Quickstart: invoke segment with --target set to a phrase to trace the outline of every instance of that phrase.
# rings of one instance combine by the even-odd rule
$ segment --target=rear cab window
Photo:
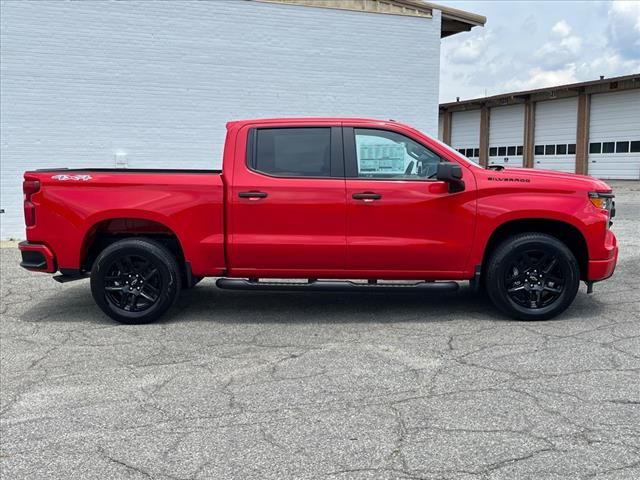
[[[285,128],[260,128],[252,129],[249,136],[249,146],[247,154],[247,162],[250,169],[270,176],[283,177],[314,178],[327,178],[338,175],[334,160],[332,169],[332,144],[335,151],[335,138],[332,143],[332,127],[289,127]]]

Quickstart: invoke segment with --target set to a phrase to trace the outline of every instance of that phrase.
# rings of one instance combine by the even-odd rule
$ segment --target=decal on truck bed
[[[64,181],[71,180],[78,180],[87,181],[92,179],[93,178],[89,175],[75,175],[60,174],[50,177],[54,180]]]

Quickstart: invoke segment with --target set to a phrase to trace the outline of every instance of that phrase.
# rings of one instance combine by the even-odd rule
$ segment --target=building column
[[[534,162],[535,124],[535,111],[536,103],[528,99],[525,104],[524,117],[524,133],[523,156],[523,166],[526,168],[534,168]]]
[[[451,146],[452,121],[452,112],[448,110],[443,113],[442,119],[443,123],[443,142],[450,146]]]
[[[489,134],[490,122],[490,111],[486,104],[481,107],[480,129],[479,148],[479,161],[481,166],[486,167],[488,164]]]
[[[580,92],[578,99],[577,128],[576,135],[576,149],[575,172],[579,174],[588,174],[589,129],[590,117],[590,105],[591,95],[583,92]]]

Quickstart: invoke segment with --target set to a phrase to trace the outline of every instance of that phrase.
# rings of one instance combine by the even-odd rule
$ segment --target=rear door
[[[475,220],[475,184],[469,169],[462,167],[467,190],[459,193],[449,193],[447,183],[435,180],[437,165],[444,159],[414,139],[395,131],[366,127],[358,128],[344,127],[347,204],[347,267],[355,275],[376,278],[376,274],[390,278],[455,278],[457,273],[463,270],[471,247]]]
[[[338,124],[319,122],[314,124],[249,126],[241,130],[238,139],[230,197],[229,240],[228,263],[234,276],[317,276],[323,272],[336,272],[344,269],[346,252],[345,225],[346,210],[344,168],[341,129]]]

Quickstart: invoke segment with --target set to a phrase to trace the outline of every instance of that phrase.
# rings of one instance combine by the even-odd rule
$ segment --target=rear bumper
[[[27,270],[50,273],[54,273],[57,271],[55,257],[52,251],[45,245],[24,241],[19,243],[19,249],[21,252],[22,260],[19,265]]]
[[[607,259],[589,260],[588,265],[588,281],[599,281],[607,279],[613,275],[616,265],[618,257],[618,251],[617,240],[613,232],[607,231],[605,246],[607,253]]]

